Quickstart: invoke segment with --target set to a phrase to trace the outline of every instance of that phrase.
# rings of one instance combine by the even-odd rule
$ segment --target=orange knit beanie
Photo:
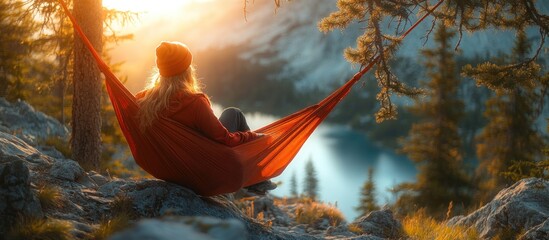
[[[162,41],[156,49],[156,64],[159,70],[160,75],[166,77],[174,76],[182,73],[186,71],[189,67],[192,61],[192,55],[190,51],[186,45],[182,43],[178,42],[170,42]]]

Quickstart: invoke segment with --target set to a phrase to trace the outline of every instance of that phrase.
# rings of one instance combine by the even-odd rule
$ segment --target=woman
[[[142,131],[146,131],[160,115],[168,117],[192,129],[210,139],[231,147],[253,140],[262,135],[251,131],[242,112],[236,108],[228,108],[224,110],[219,119],[214,115],[209,98],[201,92],[192,62],[192,54],[186,45],[178,42],[163,42],[156,49],[156,63],[159,73],[152,77],[148,86],[136,95],[140,108],[139,113],[140,127]],[[245,188],[250,191],[264,195],[266,191],[276,188],[275,184],[268,180]]]

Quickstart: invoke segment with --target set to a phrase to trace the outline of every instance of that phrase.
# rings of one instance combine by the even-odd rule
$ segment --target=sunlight
[[[103,6],[110,9],[116,9],[122,11],[128,11],[145,13],[150,12],[160,12],[173,10],[189,4],[195,3],[215,1],[216,0],[103,0]]]

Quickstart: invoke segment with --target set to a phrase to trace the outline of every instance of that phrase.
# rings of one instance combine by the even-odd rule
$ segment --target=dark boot
[[[245,187],[245,189],[253,193],[260,195],[265,195],[267,191],[273,190],[277,188],[277,185],[270,180],[267,180],[251,185],[247,187]]]

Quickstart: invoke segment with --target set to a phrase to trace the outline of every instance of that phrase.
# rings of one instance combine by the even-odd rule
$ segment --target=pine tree
[[[303,192],[305,196],[306,196],[314,200],[318,199],[318,181],[315,168],[311,157],[307,162],[305,167],[305,171],[304,188]]]
[[[33,64],[33,74],[42,74],[41,79],[26,82],[24,87],[34,94],[24,99],[39,110],[57,118],[61,122],[66,124],[72,121],[73,94],[76,86],[73,81],[76,75],[74,74],[75,66],[75,40],[79,40],[78,36],[74,37],[72,24],[57,1],[41,0],[27,1],[26,8],[26,14],[30,16],[40,16],[40,29],[32,34],[37,37],[33,42],[33,55],[40,56],[54,56],[55,58],[42,58],[38,64]],[[100,109],[101,119],[106,119],[101,126],[101,152],[95,153],[101,156],[102,165],[101,169],[105,169],[105,160],[111,160],[117,144],[124,144],[125,140],[121,133],[111,105],[104,88],[100,89],[103,81],[98,79],[100,90],[99,99],[104,99],[98,107]],[[118,34],[112,26],[114,22],[125,24],[133,21],[137,17],[135,13],[102,8],[101,4],[97,4],[102,9],[96,13],[100,18],[100,25],[105,24],[107,31],[101,30],[99,39],[106,44],[133,38],[131,34]],[[110,57],[103,53],[102,58],[110,65],[112,71],[116,72],[121,64],[110,64]],[[74,9],[73,0],[65,0],[69,7]],[[88,55],[88,50],[84,49],[83,53]],[[89,27],[82,26],[86,32]],[[85,138],[85,134],[81,134],[81,138]],[[94,163],[93,169],[98,165]],[[95,61],[89,63],[95,65]]]
[[[355,210],[359,211],[359,216],[363,216],[372,211],[380,209],[378,208],[380,207],[376,204],[375,193],[376,189],[375,188],[375,184],[373,180],[374,169],[371,167],[368,169],[367,180],[364,184],[361,191],[361,195],[359,205]]]
[[[410,159],[415,162],[419,170],[416,183],[401,185],[400,188],[412,192],[400,197],[397,203],[406,205],[413,204],[421,208],[425,208],[428,213],[434,216],[442,216],[450,201],[459,206],[469,204],[469,198],[467,190],[469,183],[462,166],[461,141],[458,131],[458,123],[463,114],[463,102],[457,98],[457,90],[459,83],[454,58],[454,54],[449,45],[450,41],[455,34],[440,23],[435,33],[436,48],[422,51],[426,59],[426,66],[430,80],[426,85],[428,92],[425,102],[416,101],[416,105],[410,109],[415,114],[422,119],[420,123],[413,124],[408,136],[403,142],[402,151],[407,154]]]
[[[475,67],[469,65],[464,68],[465,73],[475,79],[479,85],[483,85],[494,91],[495,95],[486,102],[487,111],[483,114],[489,121],[477,139],[477,154],[480,162],[477,173],[479,178],[480,189],[478,199],[482,202],[488,201],[501,189],[522,178],[532,176],[536,170],[536,164],[542,156],[543,140],[534,125],[538,115],[537,109],[543,100],[542,89],[546,89],[549,79],[549,75],[542,72],[541,66],[532,60],[528,60],[528,55],[531,51],[526,35],[523,30],[519,30],[512,54],[499,60],[501,64],[496,64],[488,62],[480,64]],[[511,63],[505,63],[504,59],[511,59]]]
[[[72,136],[71,143],[73,158],[79,162],[81,166],[87,169],[99,170],[101,151],[101,96],[102,82],[100,73],[98,68],[88,49],[86,49],[81,39],[75,36],[74,55],[73,96],[72,119]],[[102,0],[75,0],[73,4],[73,11],[76,19],[95,48],[99,53],[102,49],[103,21]]]
[[[293,172],[290,181],[290,195],[293,197],[298,197],[299,195],[298,191],[296,174],[297,173]]]
[[[30,65],[32,66],[31,60],[28,56],[31,50],[31,41],[33,32],[37,29],[35,22],[30,14],[25,14],[22,1],[14,0],[5,0],[0,2],[0,30],[1,28],[0,38],[0,96],[12,101],[19,99],[25,100],[25,96],[23,90],[25,79],[29,77],[28,73]]]
[[[543,178],[544,179],[549,180],[549,146],[546,142],[546,144],[543,151],[544,151],[545,159],[537,163],[535,168],[533,168],[534,176],[539,178]],[[547,122],[546,131],[549,132],[549,119],[547,119]]]
[[[345,56],[349,62],[358,64],[365,65],[379,55],[380,59],[375,69],[375,73],[380,89],[376,99],[380,102],[380,108],[376,115],[376,121],[380,122],[387,119],[394,119],[396,115],[396,107],[391,100],[391,94],[395,93],[413,97],[421,93],[419,89],[407,87],[393,75],[389,67],[388,62],[398,48],[400,39],[385,33],[389,31],[401,32],[410,22],[414,12],[418,11],[423,12],[431,10],[432,1],[422,0],[398,0],[388,1],[366,0],[337,0],[337,10],[319,22],[319,29],[324,32],[348,28],[353,22],[357,22],[364,29],[364,33],[356,39],[356,48],[346,48]],[[488,29],[518,29],[528,26],[538,27],[540,38],[535,57],[541,52],[546,38],[549,32],[549,16],[539,11],[537,7],[538,3],[534,0],[468,0],[466,1],[446,1],[431,15],[436,17],[438,24],[444,24],[448,27],[454,27],[458,29],[459,37],[455,45],[457,50],[464,31],[473,32]],[[435,21],[431,26],[435,27]],[[430,36],[430,30],[426,36]]]
[[[382,105],[376,115],[376,121],[380,122],[386,119],[396,119],[396,105],[392,103],[390,96],[391,93],[403,94],[409,96],[416,96],[422,92],[417,89],[408,87],[396,79],[389,66],[389,60],[394,54],[400,43],[400,38],[383,33],[382,28],[382,23],[385,18],[398,18],[404,21],[409,18],[409,12],[405,9],[414,4],[404,0],[390,1],[362,0],[339,0],[337,4],[339,10],[332,13],[327,17],[321,20],[318,25],[319,29],[323,32],[331,31],[337,28],[343,29],[348,27],[354,21],[365,22],[364,33],[356,39],[357,47],[345,49],[345,57],[349,62],[359,64],[363,67],[379,55],[379,61],[376,65],[375,75],[381,88],[376,97]]]

